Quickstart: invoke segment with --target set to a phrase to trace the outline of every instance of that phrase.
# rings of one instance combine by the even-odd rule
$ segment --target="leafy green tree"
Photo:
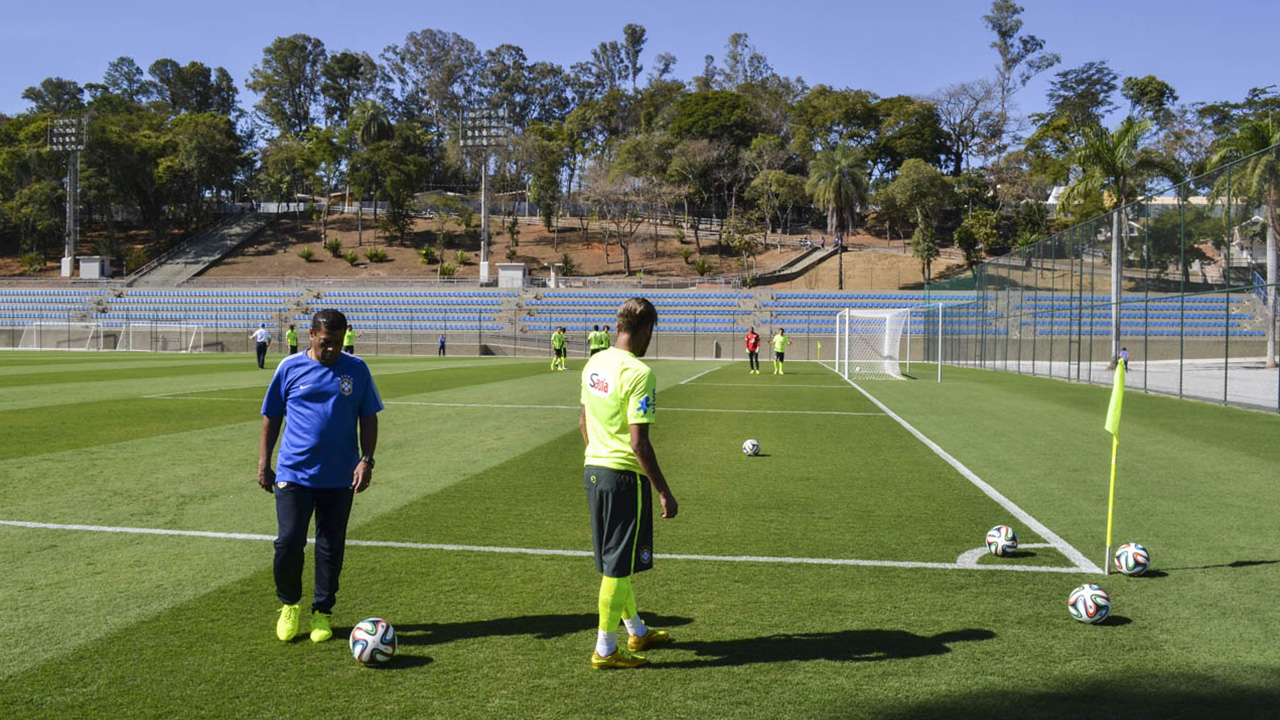
[[[1172,118],[1173,109],[1178,100],[1178,95],[1171,85],[1153,75],[1149,75],[1142,77],[1128,77],[1124,79],[1120,95],[1130,102],[1129,116],[1144,117],[1151,120],[1158,127],[1166,127]]]
[[[390,106],[395,115],[401,118],[425,118],[428,128],[439,133],[456,126],[458,115],[468,104],[482,58],[474,43],[454,32],[432,29],[408,33],[403,44],[389,46],[380,56],[391,84],[392,101]]]
[[[737,148],[747,148],[762,128],[760,119],[750,101],[741,94],[726,90],[715,90],[710,92],[689,94],[677,101],[673,109],[673,118],[668,127],[670,134],[681,139],[698,138],[723,141]]]
[[[876,104],[879,99],[875,94],[864,90],[835,90],[823,84],[811,89],[793,105],[790,117],[789,133],[792,139],[791,150],[805,161],[811,160],[819,151],[848,144],[862,148],[868,148],[879,133],[883,118]]]
[[[786,221],[794,207],[804,204],[809,201],[809,195],[806,189],[806,178],[775,169],[765,169],[758,174],[748,188],[745,197],[759,206],[762,212],[761,216],[764,226],[766,244],[772,220],[776,217],[779,230],[785,227]]]
[[[917,225],[913,233],[911,243],[912,255],[919,260],[923,279],[926,285],[931,281],[931,263],[940,256],[940,250],[936,240],[936,234],[932,222],[920,211],[917,216]]]
[[[936,225],[940,211],[954,201],[953,182],[934,167],[918,159],[910,159],[903,164],[896,178],[877,194],[877,204],[892,206],[919,224],[923,221],[932,228]]]
[[[637,80],[644,68],[640,61],[646,41],[646,30],[644,26],[636,24],[627,24],[623,29],[624,40],[622,46],[622,50],[625,68],[632,84],[633,91],[637,90]]]
[[[1011,120],[1010,107],[1012,97],[1037,75],[1049,69],[1060,61],[1060,57],[1055,53],[1042,52],[1046,42],[1036,36],[1021,33],[1023,22],[1020,16],[1024,9],[1011,0],[993,0],[989,14],[983,16],[984,23],[996,35],[991,47],[997,51],[1000,60],[996,68],[996,81],[999,101],[994,136],[994,154],[998,163],[1007,148],[1006,138]]]
[[[868,187],[861,154],[850,147],[841,146],[834,149],[820,151],[809,166],[809,177],[804,190],[812,197],[814,202],[827,215],[827,232],[834,235],[851,229],[855,226],[859,209],[866,203]]]
[[[957,228],[953,237],[955,244],[964,254],[966,262],[970,267],[980,262],[983,252],[989,253],[999,241],[997,229],[998,215],[994,211],[980,208],[969,213]]]
[[[985,154],[995,138],[999,119],[998,96],[996,86],[986,78],[973,81],[955,84],[936,92],[930,99],[936,111],[939,125],[946,139],[946,154],[951,164],[951,174],[958,177],[969,165],[974,154]]]
[[[1150,121],[1127,118],[1112,132],[1099,125],[1087,126],[1081,132],[1081,144],[1071,156],[1072,164],[1080,169],[1077,180],[1068,186],[1062,197],[1062,205],[1068,207],[1090,196],[1103,196],[1108,210],[1112,210],[1111,276],[1113,311],[1111,335],[1113,357],[1120,351],[1120,303],[1123,263],[1128,226],[1123,208],[1141,196],[1147,180],[1162,173],[1167,164],[1142,143],[1151,126]]]
[[[132,57],[122,56],[109,63],[104,75],[103,82],[110,91],[131,102],[142,102],[149,92],[144,73]]]
[[[1210,161],[1212,166],[1219,167],[1231,162],[1236,162],[1230,173],[1231,192],[1237,197],[1249,198],[1265,206],[1267,295],[1266,300],[1267,336],[1267,367],[1274,367],[1276,362],[1277,264],[1277,226],[1280,222],[1280,121],[1269,116],[1265,119],[1255,119],[1244,122],[1234,134],[1220,139],[1216,151]],[[1221,174],[1215,194],[1226,195],[1222,186],[1228,181],[1226,174]]]
[[[44,78],[38,86],[27,87],[20,96],[33,104],[34,113],[58,115],[73,115],[78,113],[84,108],[83,89],[79,83],[59,77]]]
[[[329,124],[345,124],[353,108],[361,102],[372,99],[378,88],[378,63],[366,53],[344,51],[328,57],[320,69],[321,82],[318,89],[322,100],[324,117]]]
[[[280,133],[298,137],[314,120],[313,107],[319,95],[322,68],[327,56],[323,41],[301,33],[285,37],[278,37],[264,49],[262,62],[251,70],[247,87],[261,96],[256,108]]]

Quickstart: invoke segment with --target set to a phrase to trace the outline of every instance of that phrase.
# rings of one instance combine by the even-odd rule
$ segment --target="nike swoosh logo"
[[[300,385],[299,388],[301,390],[310,387],[310,384],[305,384],[307,385]]]

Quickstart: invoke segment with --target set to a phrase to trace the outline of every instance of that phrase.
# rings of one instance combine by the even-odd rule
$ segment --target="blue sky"
[[[431,27],[458,32],[484,50],[505,42],[522,46],[529,58],[568,65],[587,58],[601,40],[620,39],[622,26],[633,21],[647,28],[646,60],[663,51],[677,55],[676,75],[686,79],[701,72],[704,54],[721,56],[728,35],[744,31],[779,73],[839,87],[865,88],[880,94],[926,94],[949,84],[992,74],[996,57],[981,16],[989,10],[991,0],[737,0],[733,2],[650,0],[626,4],[597,0],[470,1],[390,0],[292,2],[232,0],[199,4],[156,0],[65,0],[53,3],[8,3],[0,29],[0,112],[15,113],[27,107],[20,92],[49,75],[84,81],[99,81],[108,61],[129,54],[144,68],[159,57],[225,66],[240,85],[242,106],[255,101],[243,85],[262,48],[277,36],[301,32],[320,37],[331,52],[349,48],[376,54],[414,30]],[[1067,67],[1104,59],[1122,76],[1155,74],[1174,86],[1184,101],[1239,100],[1252,87],[1280,83],[1275,34],[1280,25],[1280,1],[1242,0],[1136,2],[1132,0],[1023,0],[1024,31],[1043,37]],[[1047,74],[1030,84],[1016,99],[1024,113],[1042,109]]]

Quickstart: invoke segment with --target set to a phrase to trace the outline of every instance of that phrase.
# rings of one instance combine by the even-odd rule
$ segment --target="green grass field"
[[[1280,505],[1275,501],[1280,417],[1138,394],[1127,396],[1122,430],[1115,544],[1138,540],[1152,550],[1153,572],[1139,579],[1088,573],[1071,553],[1102,563],[1110,437],[1102,428],[1108,389],[997,373],[946,368],[942,385],[932,382],[932,367],[914,368],[920,380],[865,382],[860,386],[1008,500],[1000,504],[835,373],[818,364],[790,363],[787,376],[748,376],[745,363],[660,361],[655,447],[682,508],[678,519],[657,521],[657,568],[635,579],[641,613],[676,639],[640,671],[591,671],[598,578],[589,556],[496,552],[496,548],[590,552],[577,417],[578,372],[550,373],[545,361],[374,358],[370,361],[385,402],[374,485],[354,506],[349,547],[331,643],[277,642],[270,537],[276,531],[272,499],[255,485],[260,400],[269,377],[248,356],[4,353],[0,355],[0,480],[0,714],[17,717],[613,717],[978,717],[1003,710],[1021,717],[1274,717],[1280,704],[1280,612]],[[347,628],[369,615],[387,618],[400,632],[400,652],[384,670],[363,669],[346,651]],[[1111,592],[1114,617],[1102,626],[1080,625],[1065,610],[1069,590],[1091,580]],[[1011,524],[1027,548],[1015,558],[971,557],[988,527]],[[71,529],[67,525],[214,533],[206,536]],[[745,458],[738,447],[748,436],[762,442],[762,457]],[[1061,539],[1058,547],[1027,524],[1028,514]]]

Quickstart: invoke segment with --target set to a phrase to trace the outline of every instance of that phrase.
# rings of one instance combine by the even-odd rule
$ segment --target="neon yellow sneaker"
[[[300,611],[300,605],[296,603],[291,605],[283,605],[279,611],[280,615],[277,624],[277,636],[279,640],[287,642],[293,639],[298,632]]]
[[[597,653],[593,651],[591,659],[591,666],[595,669],[614,669],[635,668],[648,664],[648,659],[644,656],[631,653],[619,646],[614,653],[606,657],[602,657]]]
[[[311,622],[310,639],[313,643],[317,643],[329,640],[333,634],[330,625],[331,614],[318,611],[313,611],[311,617]]]
[[[640,651],[666,644],[671,640],[670,635],[667,631],[650,628],[644,636],[628,635],[628,649],[633,652]]]

